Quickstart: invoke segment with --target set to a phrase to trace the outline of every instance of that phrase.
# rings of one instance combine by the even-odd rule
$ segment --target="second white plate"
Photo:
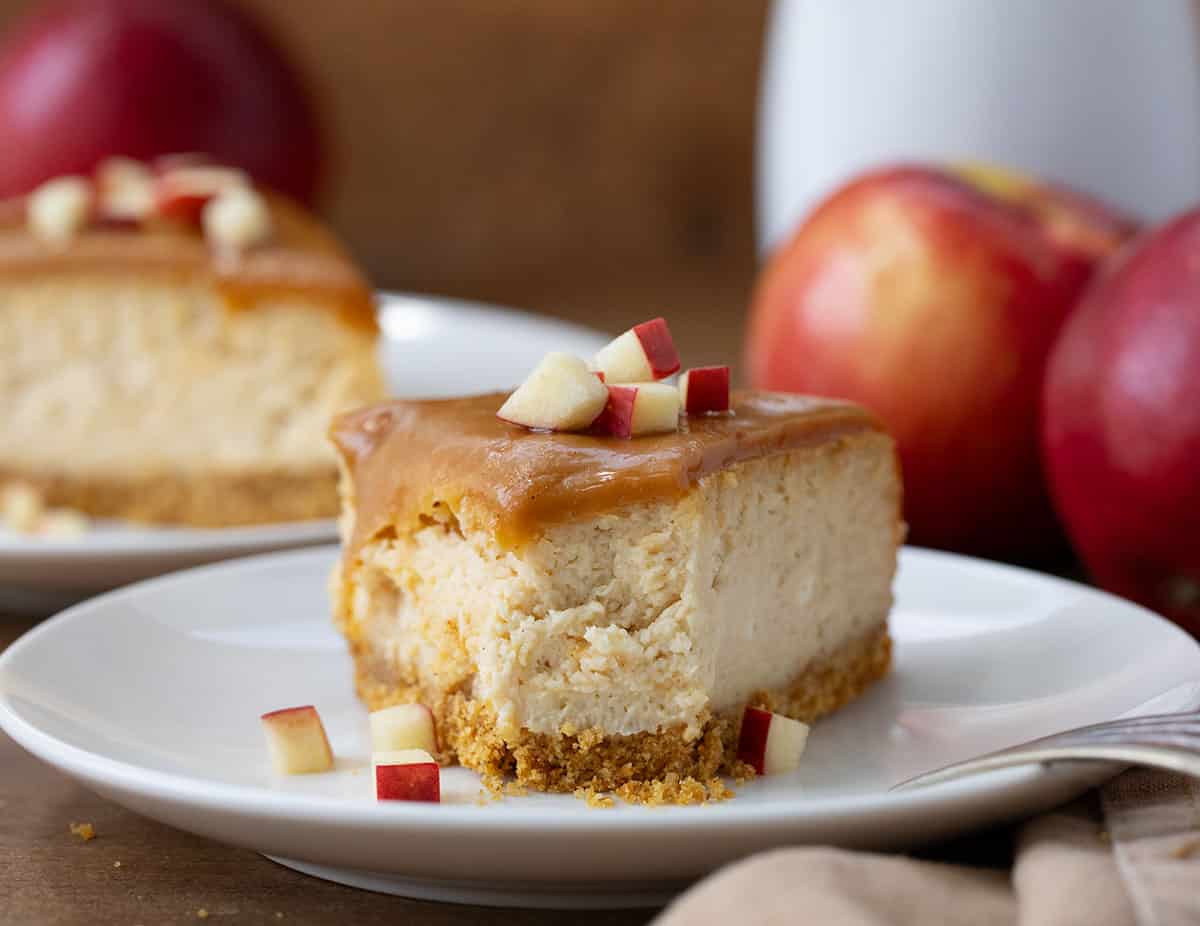
[[[684,882],[752,852],[787,844],[818,843],[881,849],[909,847],[1060,803],[1112,774],[1112,767],[1092,764],[1015,770],[920,790],[889,793],[889,785],[930,768],[1049,732],[1124,715],[1200,706],[1200,648],[1184,632],[1139,607],[1086,587],[1009,567],[921,550],[904,550],[892,625],[898,648],[894,673],[860,700],[816,725],[799,772],[747,783],[732,801],[710,806],[594,809],[569,796],[538,794],[478,805],[479,778],[461,767],[444,771],[444,804],[376,803],[369,771],[366,713],[354,696],[345,645],[331,627],[324,585],[336,551],[324,548],[269,555],[163,577],[83,603],[35,629],[0,656],[0,726],[27,749],[119,803],[180,828],[263,852],[305,871],[357,885],[435,899],[519,905],[622,906],[659,901]],[[284,778],[272,775],[257,718],[263,711],[307,702],[318,705],[339,760],[333,773]]]
[[[42,538],[23,536],[0,528],[0,612],[49,613],[97,592],[178,569],[239,556],[335,541],[336,523],[332,520],[219,529],[157,528],[105,521],[77,538]],[[433,297],[385,293],[380,295],[381,358],[393,396],[433,397],[503,389],[519,382],[547,350],[564,350],[589,355],[605,343],[607,336],[586,328],[550,318],[476,303]]]

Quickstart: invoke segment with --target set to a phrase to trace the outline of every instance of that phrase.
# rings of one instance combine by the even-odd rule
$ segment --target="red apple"
[[[372,757],[376,784],[376,795],[378,800],[391,800],[440,802],[440,770],[435,760],[426,752],[420,749],[407,749],[396,751],[375,752]]]
[[[809,728],[806,724],[788,717],[757,708],[747,707],[744,711],[739,737],[737,753],[738,759],[753,767],[758,775],[765,775],[785,773],[796,769],[807,743]]]
[[[725,412],[730,409],[730,368],[726,366],[712,366],[689,369],[681,375],[679,381],[679,391],[684,412],[689,415]]]
[[[44,5],[9,32],[0,48],[0,130],[6,142],[0,150],[0,196],[24,193],[50,177],[87,172],[111,154],[146,159],[175,152],[204,151],[224,163],[242,167],[261,183],[310,202],[316,189],[322,149],[315,116],[302,82],[274,44],[238,5],[222,0],[167,2],[160,0],[60,0]]]
[[[1100,585],[1169,616],[1200,638],[1200,261],[1200,211],[1195,209],[1137,241],[1096,281],[1065,327],[1050,359],[1045,385],[1043,425],[1045,458],[1053,497],[1078,553]]]
[[[746,356],[752,385],[763,388],[850,398],[874,411],[897,440],[905,481],[905,511],[913,542],[979,554],[1032,559],[1059,549],[1063,542],[1046,494],[1039,458],[1038,418],[1045,361],[1057,333],[1095,269],[1134,231],[1132,222],[1079,195],[994,170],[963,172],[903,165],[868,174],[850,183],[823,203],[771,259],[756,290]]]

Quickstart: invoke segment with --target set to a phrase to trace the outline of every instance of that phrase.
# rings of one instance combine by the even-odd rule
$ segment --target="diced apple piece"
[[[391,751],[409,749],[422,749],[429,753],[437,753],[437,741],[434,717],[429,708],[419,704],[400,704],[369,713],[369,719],[372,747],[376,751]]]
[[[675,387],[660,383],[638,383],[634,384],[608,386],[608,402],[592,428],[593,433],[625,438],[641,435],[677,431],[680,408],[680,394]]]
[[[509,397],[496,414],[501,420],[529,428],[559,431],[575,431],[587,429],[603,411],[608,400],[608,390],[582,359],[567,353],[554,352],[547,354],[521,385]]]
[[[248,189],[250,185],[248,177],[243,171],[233,168],[204,165],[174,167],[159,174],[154,188],[157,211],[162,215],[199,226],[205,206],[220,193],[233,189]]]
[[[372,754],[377,800],[390,800],[440,802],[440,768],[428,752],[418,749],[376,752]]]
[[[710,366],[690,369],[682,374],[679,380],[679,391],[684,412],[689,415],[726,412],[730,409],[730,368],[726,366]]]
[[[307,705],[273,711],[262,715],[261,720],[274,767],[280,774],[301,774],[327,771],[333,767],[333,754],[321,720],[315,707]]]
[[[604,375],[606,382],[610,384],[628,384],[660,380],[677,372],[681,366],[677,351],[665,319],[660,317],[640,324],[622,334],[599,351],[595,358],[595,365]]]
[[[152,171],[142,162],[126,157],[111,157],[98,164],[94,174],[97,202],[97,219],[107,225],[136,227],[148,218],[155,208],[154,178]]]
[[[260,194],[249,188],[235,187],[220,192],[203,207],[202,222],[206,238],[215,249],[229,253],[236,253],[263,243],[270,237],[272,229],[271,213],[266,201]]]
[[[94,200],[94,191],[90,181],[80,176],[64,176],[47,181],[30,194],[27,205],[29,225],[35,235],[47,241],[61,244],[68,241],[85,228],[91,218]]]
[[[759,775],[769,775],[789,772],[796,769],[807,742],[809,726],[786,716],[747,706],[744,712],[736,757],[754,768]]]

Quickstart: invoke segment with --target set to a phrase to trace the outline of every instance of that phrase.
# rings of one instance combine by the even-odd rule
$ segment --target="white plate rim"
[[[792,827],[814,822],[837,823],[871,815],[907,815],[924,810],[945,810],[983,798],[1004,796],[1046,776],[1066,778],[1068,768],[1088,787],[1112,776],[1119,768],[1106,764],[1051,768],[1033,767],[1009,770],[909,791],[804,800],[796,797],[737,807],[735,814],[724,813],[731,804],[661,808],[631,807],[619,814],[562,815],[555,809],[513,803],[504,814],[483,814],[472,806],[357,803],[322,795],[285,793],[260,787],[230,784],[149,769],[82,749],[45,732],[21,716],[10,702],[4,672],[45,635],[58,633],[97,607],[113,605],[166,582],[195,581],[214,570],[254,572],[267,561],[283,558],[328,557],[333,547],[317,547],[266,554],[197,567],[139,582],[75,605],[27,632],[0,655],[0,728],[33,754],[83,781],[198,810],[237,814],[250,818],[288,818],[307,823],[378,829],[431,826],[445,832],[521,833],[533,828],[564,833],[630,833],[697,828]],[[1017,567],[934,550],[905,547],[902,556],[1002,572],[1029,581],[1042,581],[1100,595],[1148,620],[1159,622],[1200,660],[1200,645],[1182,630],[1145,608],[1079,583]]]

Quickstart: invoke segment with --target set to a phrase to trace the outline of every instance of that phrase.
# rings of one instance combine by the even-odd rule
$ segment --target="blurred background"
[[[734,4],[697,0],[645,4],[604,0],[582,6],[545,0],[418,2],[233,0],[254,16],[294,63],[313,94],[329,152],[318,205],[380,286],[509,303],[619,331],[651,314],[701,318],[716,331],[738,337],[754,272],[753,159],[756,88],[767,4],[761,0]],[[25,0],[1,0],[0,29],[40,5]],[[693,339],[696,359],[721,360],[718,337]],[[687,349],[686,323],[676,334]]]

